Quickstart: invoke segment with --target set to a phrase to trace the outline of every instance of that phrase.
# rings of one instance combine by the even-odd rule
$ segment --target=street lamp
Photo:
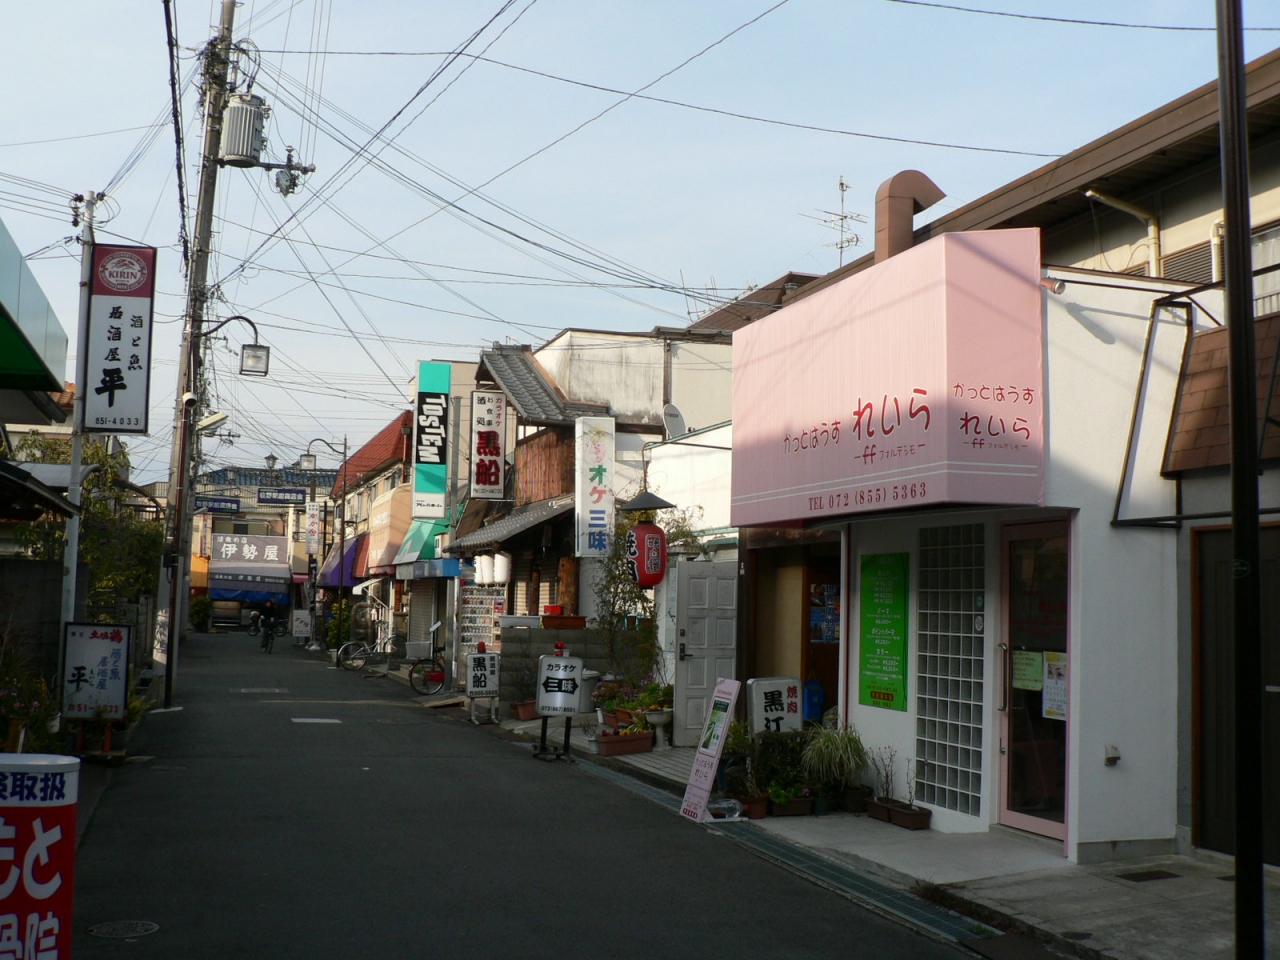
[[[268,471],[268,481],[269,485],[274,485],[275,481],[275,469],[279,459],[273,454],[269,454],[264,457]]]
[[[344,434],[341,452],[328,441],[321,438],[315,438],[308,442],[306,451],[298,457],[298,469],[310,474],[309,498],[313,503],[316,498],[316,487],[315,472],[317,468],[317,457],[311,451],[312,445],[317,442],[322,443],[334,453],[342,457],[342,476],[341,495],[335,516],[335,525],[339,526],[339,548],[337,559],[339,574],[339,604],[345,584],[345,529],[344,514],[347,472],[347,438]],[[308,543],[308,573],[311,579],[311,602],[310,607],[313,644],[316,639],[316,616],[317,578],[315,559]]]

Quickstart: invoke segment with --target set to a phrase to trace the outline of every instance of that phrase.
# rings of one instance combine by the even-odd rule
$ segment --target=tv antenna
[[[840,192],[840,212],[817,210],[825,216],[816,216],[809,214],[799,214],[807,218],[816,220],[839,232],[839,240],[822,245],[836,248],[839,252],[839,266],[843,266],[843,252],[847,247],[858,246],[861,242],[860,235],[847,231],[848,223],[867,223],[866,216],[856,213],[850,213],[845,211],[845,194],[850,187],[841,174],[838,180],[838,188]]]

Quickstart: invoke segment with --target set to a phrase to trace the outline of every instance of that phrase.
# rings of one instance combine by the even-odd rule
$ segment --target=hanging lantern
[[[478,555],[475,559],[475,581],[477,585],[492,585],[494,582],[494,559],[492,555]]]
[[[493,583],[499,585],[504,585],[508,583],[510,578],[512,563],[512,558],[510,554],[503,552],[498,552],[493,557]]]
[[[643,521],[636,524],[627,534],[625,546],[629,574],[631,579],[640,586],[646,588],[654,586],[662,580],[665,574],[667,559],[667,548],[665,532],[657,525],[648,521]]]

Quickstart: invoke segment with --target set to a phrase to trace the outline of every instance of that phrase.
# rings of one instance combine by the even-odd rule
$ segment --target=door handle
[[[1001,712],[1006,712],[1008,704],[1008,645],[1002,642],[998,645],[1000,652],[1000,679],[1001,703],[998,709]]]
[[[686,644],[682,641],[679,645],[678,654],[678,659],[683,662],[686,658]]]

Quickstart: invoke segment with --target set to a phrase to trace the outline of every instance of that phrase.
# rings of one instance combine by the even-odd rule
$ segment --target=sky
[[[947,195],[918,224],[955,209],[1217,77],[1214,4],[1184,0],[1076,0],[1070,4],[1009,0],[782,0],[246,0],[235,11],[240,86],[267,99],[267,160],[281,162],[287,146],[315,169],[289,197],[274,191],[269,171],[222,169],[218,179],[210,275],[217,296],[211,320],[247,315],[273,350],[270,377],[237,377],[239,347],[253,336],[247,325],[231,322],[214,341],[209,409],[228,413],[225,435],[204,442],[207,464],[261,466],[268,452],[291,464],[314,438],[357,448],[407,406],[418,360],[472,361],[492,342],[540,344],[567,327],[632,331],[687,324],[712,307],[791,271],[825,273],[871,250],[875,190],[904,168],[924,171]],[[108,195],[98,211],[97,240],[156,246],[159,254],[149,436],[128,439],[135,483],[167,479],[185,288],[165,12],[163,0],[5,1],[4,98],[0,111],[0,214],[71,338],[66,379],[74,379],[79,248],[70,216],[71,196],[91,190]],[[197,53],[214,34],[221,0],[173,0],[188,228],[194,212],[202,133]],[[1247,59],[1280,46],[1280,10],[1254,0],[1244,3]],[[840,212],[849,246],[838,250]],[[337,466],[318,442],[321,466]]]

